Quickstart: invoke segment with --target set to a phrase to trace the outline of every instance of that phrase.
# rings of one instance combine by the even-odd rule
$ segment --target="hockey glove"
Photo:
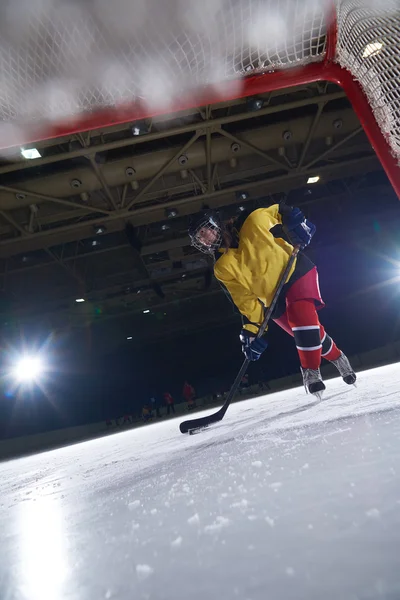
[[[266,339],[262,337],[256,338],[253,333],[243,328],[240,335],[240,339],[242,344],[242,351],[247,359],[251,361],[255,361],[259,359],[261,355],[266,349],[268,347],[268,343]]]
[[[315,225],[305,218],[305,216],[299,208],[293,208],[289,214],[283,216],[283,228],[288,238],[293,246],[299,245],[302,249],[308,246],[316,230]]]

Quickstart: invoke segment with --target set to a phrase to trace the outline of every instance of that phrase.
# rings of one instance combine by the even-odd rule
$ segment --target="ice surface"
[[[0,465],[0,522],[1,540],[0,585],[2,600],[140,600],[237,599],[244,600],[334,600],[398,599],[400,593],[400,369],[398,364],[361,373],[357,389],[348,387],[339,379],[328,381],[324,402],[316,403],[299,388],[232,405],[222,423],[194,436],[180,435],[178,418]]]

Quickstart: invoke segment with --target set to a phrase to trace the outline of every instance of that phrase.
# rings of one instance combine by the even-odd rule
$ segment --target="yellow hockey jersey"
[[[254,211],[246,218],[239,232],[238,248],[231,248],[219,257],[214,266],[214,272],[216,277],[227,289],[241,314],[245,316],[250,323],[243,326],[251,332],[256,333],[264,318],[264,309],[270,305],[280,277],[286,266],[294,247],[281,238],[275,238],[270,229],[283,223],[279,211],[279,205],[275,204],[267,208],[261,208]],[[288,276],[288,281],[294,272],[296,265],[296,260]]]

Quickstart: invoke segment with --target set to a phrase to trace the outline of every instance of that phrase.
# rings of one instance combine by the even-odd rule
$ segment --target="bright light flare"
[[[310,176],[307,181],[307,184],[314,184],[319,182],[320,178],[319,176]]]
[[[375,56],[380,53],[383,47],[383,43],[379,42],[372,42],[374,43],[369,43],[365,48],[362,57],[364,58],[368,58],[374,56]]]
[[[43,374],[45,370],[45,365],[42,359],[38,356],[25,356],[20,358],[16,364],[13,368],[11,373],[14,379],[19,383],[23,383],[36,382]]]
[[[21,155],[26,159],[31,160],[39,158],[41,158],[41,155],[39,151],[35,148],[27,149],[21,148]]]

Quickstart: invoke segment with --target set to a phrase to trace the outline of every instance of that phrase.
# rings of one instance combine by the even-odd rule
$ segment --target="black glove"
[[[301,248],[305,248],[310,242],[316,230],[316,226],[307,220],[302,212],[299,208],[294,208],[287,214],[283,215],[282,220],[285,233],[293,246],[299,245]]]
[[[246,329],[242,329],[240,336],[240,339],[242,343],[242,351],[248,360],[255,361],[259,359],[261,355],[268,346],[268,342],[264,337],[256,338],[254,334]]]

